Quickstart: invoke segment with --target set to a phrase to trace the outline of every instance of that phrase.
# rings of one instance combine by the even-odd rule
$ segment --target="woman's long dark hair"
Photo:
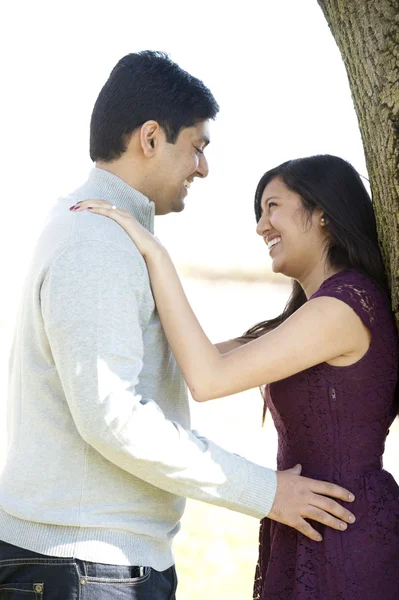
[[[290,189],[301,197],[304,211],[311,215],[317,207],[323,211],[326,224],[325,228],[328,233],[327,261],[331,267],[338,270],[355,269],[374,282],[388,295],[388,289],[383,261],[378,243],[375,217],[371,199],[358,173],[347,161],[333,155],[317,155],[288,161],[266,172],[259,181],[255,195],[255,214],[257,222],[261,219],[261,200],[265,188],[273,179],[278,178]],[[291,295],[281,315],[256,325],[246,332],[245,336],[254,338],[277,327],[306,302],[306,295],[298,282],[294,281]]]
[[[257,222],[261,219],[261,198],[266,187],[274,178],[279,178],[289,189],[298,194],[301,198],[304,211],[310,216],[317,207],[323,211],[326,225],[325,229],[328,234],[327,263],[336,270],[353,269],[361,273],[374,282],[389,296],[384,266],[378,242],[375,217],[371,199],[358,173],[347,161],[333,155],[317,155],[288,161],[266,172],[260,180],[255,193],[255,214]],[[276,328],[304,304],[307,299],[302,287],[297,281],[293,281],[292,293],[282,313],[276,318],[261,322],[248,330],[242,339],[253,339]]]

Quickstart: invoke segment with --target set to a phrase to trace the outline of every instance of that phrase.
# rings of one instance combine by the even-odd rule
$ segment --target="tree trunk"
[[[393,309],[399,327],[399,142],[399,0],[318,0],[340,51],[345,64],[364,147],[367,167],[369,175],[380,243],[391,291]]]

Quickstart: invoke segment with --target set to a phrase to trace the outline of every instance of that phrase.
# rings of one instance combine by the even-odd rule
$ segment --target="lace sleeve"
[[[359,317],[367,328],[372,331],[375,323],[377,306],[376,297],[377,292],[373,283],[364,277],[350,271],[346,271],[329,278],[322,284],[315,294],[311,295],[311,299],[323,296],[327,296],[336,298],[344,302],[350,306]]]

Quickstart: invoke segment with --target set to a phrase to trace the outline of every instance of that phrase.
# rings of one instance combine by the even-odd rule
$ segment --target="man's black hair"
[[[180,131],[184,128],[193,126],[202,121],[215,118],[219,110],[218,104],[210,91],[202,82],[185,71],[172,61],[166,53],[155,51],[144,51],[130,54],[121,59],[114,68],[98,97],[93,110],[90,128],[90,155],[92,160],[108,162],[118,158],[125,152],[131,134],[149,120],[154,120],[164,129],[168,143],[175,143]]]

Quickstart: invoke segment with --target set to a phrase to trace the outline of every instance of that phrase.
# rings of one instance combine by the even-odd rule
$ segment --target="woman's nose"
[[[257,234],[263,237],[267,232],[270,228],[270,226],[268,220],[263,215],[258,222],[256,229]]]

